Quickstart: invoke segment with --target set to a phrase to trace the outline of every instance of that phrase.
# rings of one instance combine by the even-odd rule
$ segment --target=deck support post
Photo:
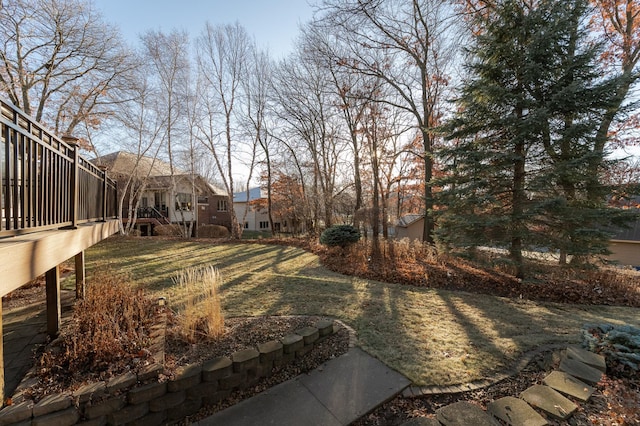
[[[46,303],[47,325],[47,333],[53,340],[58,334],[60,329],[61,319],[60,281],[59,272],[59,264],[53,268],[47,271],[45,275],[46,281]]]
[[[4,344],[3,333],[4,333],[3,328],[3,319],[2,304],[0,301],[0,408],[4,406],[5,396],[5,382],[4,353],[3,348]]]
[[[75,272],[76,294],[76,299],[84,299],[85,295],[85,254],[84,250],[75,255]]]

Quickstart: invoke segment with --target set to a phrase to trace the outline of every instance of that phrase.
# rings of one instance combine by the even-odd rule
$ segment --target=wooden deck
[[[118,231],[118,220],[109,220],[105,222],[93,222],[81,224],[75,229],[63,229],[43,231],[11,237],[0,238],[0,258],[2,262],[0,266],[0,275],[3,279],[0,283],[0,295],[3,296],[41,275],[88,248],[114,234]]]
[[[8,102],[0,100],[0,259],[0,296],[4,296],[43,274],[46,278],[46,303],[47,333],[53,337],[58,334],[61,320],[59,265],[70,258],[75,259],[76,285],[76,297],[84,296],[84,250],[118,232],[117,183],[109,178],[105,169],[101,169],[79,155],[80,147],[72,136],[58,137]],[[0,401],[4,404],[4,362],[2,324],[0,320]]]

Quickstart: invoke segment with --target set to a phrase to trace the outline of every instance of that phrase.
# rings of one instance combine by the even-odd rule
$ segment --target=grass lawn
[[[419,385],[442,385],[463,383],[479,379],[510,366],[522,353],[547,343],[575,343],[580,341],[580,330],[584,323],[624,323],[640,326],[640,309],[602,306],[589,306],[543,303],[494,297],[486,295],[428,289],[384,283],[341,275],[324,269],[316,256],[297,248],[256,244],[229,244],[217,245],[192,241],[113,237],[87,250],[87,266],[89,283],[93,267],[108,264],[115,270],[127,273],[135,286],[144,288],[154,296],[165,296],[171,306],[180,306],[183,295],[171,280],[178,270],[192,266],[210,264],[220,269],[223,282],[222,289],[223,307],[226,317],[269,315],[325,315],[341,319],[356,330],[360,346]]]

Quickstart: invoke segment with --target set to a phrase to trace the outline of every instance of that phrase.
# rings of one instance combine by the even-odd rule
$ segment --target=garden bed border
[[[312,327],[304,327],[279,339],[262,343],[253,348],[238,351],[228,357],[220,357],[179,367],[171,377],[164,381],[164,326],[153,330],[154,362],[137,373],[128,372],[108,380],[85,385],[71,393],[49,394],[37,403],[27,397],[26,392],[32,379],[26,378],[14,395],[13,404],[0,410],[0,426],[8,424],[61,426],[78,424],[89,425],[119,425],[124,424],[157,425],[177,422],[197,413],[204,406],[215,404],[230,396],[233,391],[246,388],[256,384],[261,378],[271,376],[275,368],[292,362],[310,352],[314,346],[333,334],[343,325],[340,321],[320,320]]]

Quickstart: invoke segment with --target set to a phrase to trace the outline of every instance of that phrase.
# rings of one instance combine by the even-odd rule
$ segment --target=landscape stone
[[[24,402],[16,404],[3,408],[0,412],[0,425],[9,425],[14,424],[20,422],[24,420],[31,419],[33,410],[33,401],[24,401]]]
[[[232,366],[233,364],[230,358],[226,357],[218,357],[205,362],[202,371],[203,381],[215,381],[226,376],[230,375],[232,372]]]
[[[498,424],[489,415],[476,405],[466,402],[457,402],[436,410],[436,417],[439,422],[446,426],[466,426],[470,425],[479,426],[495,426]]]
[[[54,412],[63,410],[71,406],[72,400],[70,395],[66,394],[52,394],[45,397],[36,404],[33,408],[33,416],[36,417],[42,416]]]
[[[84,406],[84,416],[88,419],[96,419],[107,415],[115,412],[123,408],[126,404],[126,398],[124,395],[116,397],[101,402]]]
[[[254,349],[247,349],[239,351],[232,354],[231,358],[233,363],[233,372],[239,373],[258,366],[260,353]]]
[[[83,403],[90,400],[99,399],[105,396],[106,392],[106,384],[103,380],[102,382],[90,383],[81,387],[73,392],[73,397],[77,399],[79,403]]]
[[[108,423],[112,425],[121,425],[129,423],[146,415],[149,411],[149,403],[142,403],[142,404],[127,406],[127,407],[112,413],[108,417]]]
[[[600,355],[584,349],[578,347],[572,346],[568,346],[566,353],[567,358],[576,360],[588,365],[599,370],[604,373],[606,370],[606,361],[604,356]]]
[[[430,418],[420,417],[416,417],[402,424],[401,426],[441,426],[440,421],[439,423],[436,419]]]
[[[548,422],[526,402],[513,396],[508,396],[492,402],[488,404],[487,409],[489,413],[511,425],[516,426],[543,426],[548,425]]]
[[[179,368],[174,379],[169,381],[167,385],[167,390],[170,392],[176,392],[188,389],[200,383],[202,376],[202,366],[198,364],[194,364],[188,366]]]
[[[257,345],[260,356],[260,362],[263,363],[269,362],[282,357],[283,351],[283,346],[281,342],[275,340],[262,343]]]
[[[137,373],[138,381],[142,382],[151,379],[156,379],[163,372],[164,368],[161,364],[154,363],[144,367]]]
[[[561,361],[559,368],[562,371],[579,379],[587,382],[591,384],[596,384],[601,380],[602,376],[602,372],[595,368],[574,359],[566,358]]]
[[[543,381],[546,385],[560,392],[574,397],[582,401],[587,401],[591,396],[595,390],[594,388],[566,373],[558,371],[554,371],[546,377]]]
[[[128,372],[111,379],[107,382],[107,390],[109,393],[113,393],[117,391],[134,385],[137,381],[137,375],[132,372]]]
[[[128,399],[129,403],[135,405],[150,401],[157,398],[161,397],[167,393],[167,385],[166,381],[161,383],[153,383],[139,387],[135,388],[128,392]]]
[[[324,337],[333,333],[334,321],[330,320],[319,320],[315,325],[319,332],[320,337]]]
[[[541,385],[534,385],[521,393],[520,397],[530,404],[561,420],[564,420],[571,416],[578,406],[568,399],[563,396],[558,392],[547,386]]]
[[[292,354],[296,351],[300,349],[304,346],[304,341],[302,336],[295,334],[289,334],[284,336],[281,340],[283,347],[284,354]]]
[[[149,402],[149,410],[152,412],[160,412],[165,410],[169,410],[181,404],[185,401],[186,397],[186,391],[181,391],[168,393],[161,397],[153,400]]]
[[[305,327],[295,331],[294,333],[299,335],[303,337],[304,345],[309,345],[314,343],[319,337],[319,330],[314,327]]]
[[[80,416],[76,408],[70,408],[63,411],[59,411],[55,413],[49,414],[45,416],[34,418],[32,421],[32,426],[70,426],[76,424],[80,418]]]

